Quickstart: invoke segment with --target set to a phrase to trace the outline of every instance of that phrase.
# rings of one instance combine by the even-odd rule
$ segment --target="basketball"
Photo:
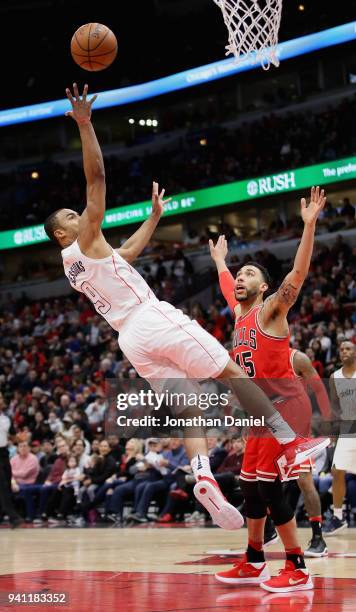
[[[71,43],[71,53],[74,60],[80,67],[88,71],[100,71],[110,66],[116,57],[118,48],[116,36],[107,26],[97,23],[88,23],[77,29],[72,38]]]

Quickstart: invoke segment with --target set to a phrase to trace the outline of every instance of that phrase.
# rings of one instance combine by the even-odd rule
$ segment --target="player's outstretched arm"
[[[238,303],[234,294],[235,281],[226,264],[226,257],[228,253],[228,249],[227,242],[224,235],[220,235],[215,246],[211,238],[209,241],[210,254],[216,266],[219,277],[219,281],[220,289],[231,310],[236,314],[236,310]]]
[[[78,126],[82,143],[84,171],[87,185],[87,205],[80,219],[78,240],[82,249],[90,246],[95,239],[101,232],[101,225],[104,217],[105,209],[105,198],[106,192],[104,163],[102,153],[91,121],[92,105],[98,96],[95,95],[87,101],[88,85],[84,86],[82,97],[80,97],[77,85],[75,82],[73,86],[74,97],[69,89],[66,89],[67,96],[72,106],[72,110],[67,112],[66,115],[72,117],[76,122]]]
[[[149,242],[164,211],[164,206],[172,199],[170,198],[164,200],[164,189],[159,193],[159,184],[153,181],[152,194],[152,212],[150,218],[145,221],[140,227],[117,251],[125,260],[131,263],[140,255]]]
[[[308,387],[312,390],[315,395],[321,415],[323,416],[325,420],[330,420],[332,416],[330,404],[327,392],[322,380],[313,365],[309,357],[304,353],[298,350],[295,354],[293,363],[295,371],[302,377]]]
[[[301,198],[301,214],[304,224],[304,228],[300,243],[295,258],[293,268],[287,275],[278,290],[266,300],[263,310],[263,319],[266,323],[269,317],[275,318],[277,313],[286,315],[291,307],[296,301],[302,286],[308,274],[314,245],[315,228],[318,217],[325,204],[326,200],[323,189],[312,187],[311,192],[309,205],[308,206],[305,198]]]
[[[220,235],[215,246],[211,238],[209,241],[209,247],[211,256],[216,266],[217,270],[219,274],[223,272],[229,272],[233,282],[234,282],[233,278],[226,264],[226,258],[228,253],[228,249],[227,242],[224,235]]]

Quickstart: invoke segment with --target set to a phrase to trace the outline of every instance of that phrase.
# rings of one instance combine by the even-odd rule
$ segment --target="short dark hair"
[[[249,261],[240,266],[237,272],[237,273],[244,267],[250,266],[259,269],[262,274],[264,282],[268,285],[270,289],[272,285],[272,279],[267,269],[256,261]]]
[[[57,217],[58,212],[59,212],[64,209],[60,208],[62,209],[58,209],[52,213],[48,216],[44,223],[44,229],[47,235],[50,239],[51,240],[57,244],[59,244],[58,240],[57,239],[54,234],[55,230],[59,229],[59,225]]]

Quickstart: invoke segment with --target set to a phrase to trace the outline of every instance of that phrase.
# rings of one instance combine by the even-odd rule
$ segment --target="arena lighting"
[[[201,146],[206,146],[207,144],[207,139],[205,138],[201,138],[200,141],[199,140]]]
[[[135,119],[131,118],[129,120],[129,124],[133,125],[134,123],[135,125]]]
[[[147,119],[146,121],[146,125],[149,127],[153,126],[152,125],[152,121],[151,119]]]
[[[298,10],[302,12],[305,10],[305,6],[303,4],[299,4],[298,6]]]
[[[237,181],[235,182],[173,195],[170,203],[166,206],[164,216],[166,217],[208,209],[213,209],[231,204],[243,202],[248,205],[250,201],[258,200],[279,193],[284,193],[298,191],[316,185],[324,185],[348,180],[356,179],[356,156],[325,162],[315,165],[287,170],[280,173]],[[102,229],[108,229],[135,223],[141,223],[150,216],[152,209],[151,200],[106,210]],[[29,226],[0,232],[0,250],[23,247],[38,243],[42,243],[48,240],[43,225]]]
[[[139,121],[139,125],[141,126],[145,126],[146,122],[144,119],[140,119]]]
[[[33,171],[32,173],[31,171],[31,177],[33,180],[37,180],[39,177],[39,173],[37,171]]]
[[[158,125],[158,121],[154,119],[153,121],[152,119],[152,125],[153,127],[157,127]]]
[[[176,91],[206,83],[242,72],[258,68],[260,67],[251,60],[241,60],[237,65],[234,57],[222,60],[145,83],[99,93],[99,97],[95,104],[95,109],[100,109],[132,103]],[[351,41],[356,38],[356,20],[349,23],[319,32],[280,43],[277,48],[277,57],[282,61],[325,48]],[[68,110],[68,99],[52,101],[0,111],[0,127],[5,126],[61,116]]]

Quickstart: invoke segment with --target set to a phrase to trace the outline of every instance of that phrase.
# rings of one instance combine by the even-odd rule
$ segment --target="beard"
[[[251,301],[255,299],[255,297],[257,297],[259,293],[258,289],[245,289],[245,294],[240,296],[238,296],[236,291],[234,292],[235,296],[235,299],[239,302]]]
[[[345,360],[341,360],[343,365],[351,367],[351,366],[356,365],[356,361],[354,357],[350,356],[352,357],[347,357],[343,359]]]

